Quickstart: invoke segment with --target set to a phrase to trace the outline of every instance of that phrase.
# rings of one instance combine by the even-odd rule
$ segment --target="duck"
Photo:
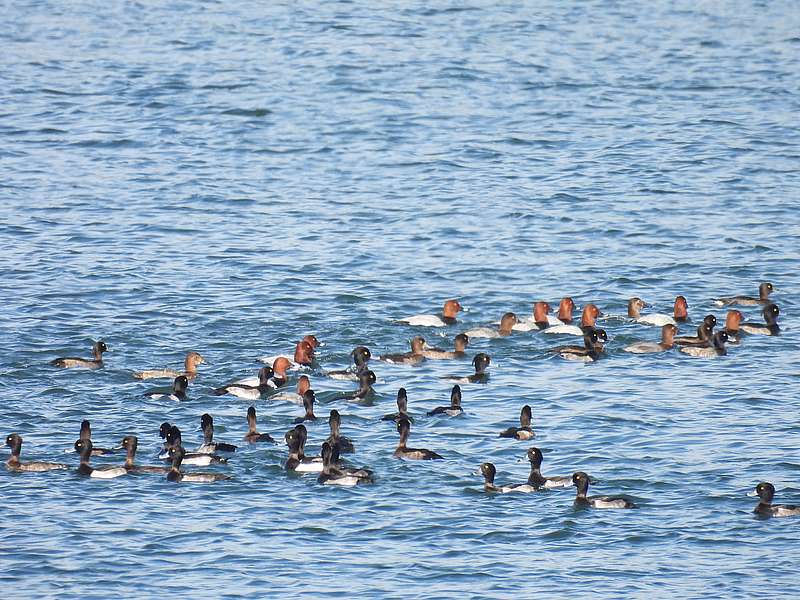
[[[699,346],[707,345],[710,341],[713,335],[713,330],[716,325],[717,321],[716,317],[712,313],[704,317],[703,322],[697,327],[697,336],[687,336],[675,337],[673,341],[676,345],[683,346]]]
[[[84,419],[81,423],[79,439],[84,440],[91,440],[92,435],[90,421]],[[92,452],[92,456],[101,456],[115,453],[115,450],[110,448],[96,447],[93,446]]]
[[[248,432],[243,439],[250,443],[258,443],[262,442],[267,443],[277,443],[270,435],[265,433],[263,434],[258,432],[256,428],[256,412],[255,407],[250,406],[247,411]]]
[[[401,434],[397,448],[394,452],[393,457],[412,460],[439,460],[444,458],[436,452],[426,449],[408,448],[406,444],[410,433],[410,422],[406,419],[400,419],[397,424],[397,431]]]
[[[587,330],[594,328],[598,317],[603,316],[600,310],[594,303],[587,303],[583,308],[580,325],[566,324],[555,325],[544,329],[544,333],[549,335],[556,334],[583,336]]]
[[[442,414],[449,416],[457,416],[463,414],[463,408],[461,407],[462,395],[460,386],[457,384],[451,388],[450,405],[448,406],[440,406],[428,412],[427,411],[427,416],[432,416]]]
[[[159,473],[164,474],[169,472],[169,468],[161,466],[147,466],[135,465],[135,457],[138,446],[138,437],[131,435],[124,437],[121,441],[120,448],[126,450],[126,459],[123,467],[129,472],[140,473]]]
[[[629,298],[628,305],[628,317],[635,320],[637,323],[649,325],[660,326],[668,324],[677,325],[674,317],[664,314],[650,314],[643,316],[640,313],[641,309],[651,306],[638,297]]]
[[[263,394],[275,389],[271,383],[273,375],[272,367],[264,366],[258,371],[258,383],[252,386],[252,381],[248,380],[242,380],[214,389],[214,394],[218,396],[229,394],[245,399],[254,400],[261,398]]]
[[[739,328],[741,323],[744,318],[743,314],[738,310],[729,310],[726,316],[725,326],[723,329],[727,335],[729,344],[738,344],[740,340],[740,330]]]
[[[762,282],[759,286],[759,297],[739,296],[714,299],[714,303],[718,306],[740,305],[751,306],[770,303],[769,296],[774,290],[772,283],[766,282]]]
[[[550,315],[551,308],[549,304],[543,301],[536,301],[533,306],[533,316],[520,320],[512,326],[512,330],[517,331],[528,331],[545,330],[552,325],[563,325],[564,323],[558,319]]]
[[[76,357],[64,357],[55,359],[49,362],[53,366],[61,368],[76,368],[99,369],[104,366],[102,357],[103,353],[109,351],[107,345],[102,341],[96,341],[93,345],[93,358],[89,359]]]
[[[307,457],[304,452],[304,448],[307,437],[307,430],[301,423],[294,428],[285,433],[284,439],[289,449],[289,455],[285,464],[286,470],[304,473],[306,472],[321,473],[323,469],[323,462],[322,457]]]
[[[468,330],[464,333],[470,338],[488,338],[505,337],[510,335],[515,325],[519,323],[517,316],[512,312],[507,312],[502,317],[500,323],[499,328],[485,327],[480,327]]]
[[[321,344],[315,335],[306,335],[296,344],[294,354],[291,356],[285,354],[265,356],[257,359],[258,361],[268,365],[274,369],[274,363],[278,358],[282,358],[288,361],[288,369],[294,370],[313,365],[315,358],[315,351]]]
[[[513,492],[528,493],[536,491],[534,487],[527,483],[519,484],[514,484],[503,486],[498,486],[493,483],[496,475],[496,469],[493,463],[486,462],[481,464],[480,470],[484,477],[484,489],[486,492],[501,493],[508,493]]]
[[[677,326],[670,324],[666,324],[662,326],[661,335],[661,341],[657,343],[653,342],[638,342],[625,347],[624,351],[632,353],[642,354],[649,353],[657,353],[669,350],[674,347],[674,337],[677,332]]]
[[[689,320],[688,311],[689,306],[687,301],[685,297],[681,295],[677,295],[675,300],[673,310],[673,318],[676,323],[684,323]]]
[[[466,349],[469,344],[469,336],[464,333],[458,333],[454,339],[454,351],[449,351],[438,348],[427,348],[423,350],[423,356],[428,359],[438,360],[459,359],[466,357]]]
[[[144,393],[143,396],[153,399],[161,399],[166,398],[175,401],[184,401],[188,398],[186,393],[189,381],[185,375],[178,375],[173,382],[172,388],[169,390],[158,389],[150,390]]]
[[[474,374],[464,377],[447,377],[446,379],[451,382],[459,384],[480,383],[487,383],[489,378],[489,373],[485,371],[491,363],[491,359],[489,355],[484,353],[478,353],[473,357],[472,364],[475,370]]]
[[[220,473],[185,473],[180,470],[186,454],[185,449],[180,445],[171,449],[171,453],[172,465],[166,476],[168,481],[176,482],[199,483],[207,483],[231,479],[230,476]]]
[[[311,389],[311,383],[309,377],[306,375],[302,375],[297,379],[296,390],[295,392],[286,390],[277,392],[269,397],[269,401],[285,401],[300,405],[303,405],[303,395],[307,390]]]
[[[231,444],[220,442],[215,442],[213,439],[214,431],[213,418],[210,414],[204,413],[201,417],[201,428],[203,432],[204,442],[197,448],[196,452],[202,454],[212,454],[217,451],[228,452],[236,452],[237,446]]]
[[[359,372],[367,369],[368,362],[371,358],[371,352],[366,346],[358,346],[352,351],[350,355],[353,359],[354,365],[344,370],[329,371],[325,375],[333,379],[340,380],[348,380],[357,381]]]
[[[441,315],[417,315],[400,319],[399,322],[405,323],[414,326],[439,327],[446,327],[457,323],[456,314],[463,310],[458,300],[451,299],[445,301]]]
[[[106,466],[98,468],[93,468],[90,464],[90,459],[93,449],[91,440],[87,439],[80,439],[75,442],[74,447],[80,456],[80,464],[77,470],[79,474],[95,478],[110,479],[125,475],[129,472],[123,466]]]
[[[588,475],[583,472],[577,472],[573,474],[572,480],[577,489],[575,505],[603,509],[628,509],[637,508],[634,503],[622,497],[596,496],[587,497],[587,493],[590,481]]]
[[[756,323],[750,322],[740,323],[739,329],[744,332],[750,334],[773,336],[779,335],[780,329],[777,319],[780,313],[779,307],[775,303],[770,303],[764,307],[762,313],[766,323]]]
[[[11,454],[6,463],[7,469],[11,471],[26,472],[44,472],[54,470],[69,469],[68,465],[61,463],[35,461],[29,462],[20,462],[20,457],[23,440],[24,439],[15,432],[7,436],[5,444],[11,449]]]
[[[725,347],[727,340],[727,334],[723,331],[717,331],[711,339],[711,344],[707,346],[686,346],[681,348],[681,352],[696,357],[713,358],[713,357],[726,355],[727,351]]]
[[[341,414],[336,410],[334,409],[330,411],[329,419],[330,435],[326,441],[329,444],[336,447],[338,452],[343,454],[355,452],[352,440],[340,434],[341,420]]]
[[[183,460],[183,464],[198,466],[207,466],[211,464],[223,464],[228,462],[227,458],[222,457],[215,454],[193,452],[195,453],[185,453]],[[182,446],[182,437],[179,427],[172,425],[167,434],[163,452],[159,456],[160,459],[171,460],[170,450]]]
[[[173,425],[168,422],[164,422],[160,425],[159,432],[159,437],[163,440],[161,452],[158,454],[164,454],[164,456],[160,456],[160,458],[165,458],[170,447],[167,439],[171,429]]]
[[[376,382],[377,380],[375,373],[369,369],[365,369],[359,373],[359,386],[357,390],[351,393],[346,393],[340,396],[340,399],[349,400],[359,402],[364,400],[373,395],[374,391],[372,387]]]
[[[315,392],[311,389],[307,389],[303,395],[303,403],[305,410],[305,414],[301,417],[295,418],[293,422],[296,424],[300,424],[306,421],[314,421],[318,418],[315,415],[313,410],[315,401]]]
[[[519,440],[527,440],[533,438],[535,434],[531,427],[532,412],[530,405],[524,405],[521,410],[519,419],[520,423],[520,427],[511,427],[499,433],[498,437],[507,438],[513,438]]]
[[[587,362],[592,362],[598,360],[602,355],[604,351],[604,344],[608,340],[606,332],[602,329],[593,328],[586,331],[584,335],[584,346],[570,345],[557,347],[549,350],[549,352],[557,353],[562,358],[568,360]]]
[[[426,343],[425,339],[420,336],[416,336],[410,341],[411,351],[406,353],[402,353],[381,355],[378,359],[393,364],[417,364],[425,360],[425,357],[423,353]]]
[[[759,498],[759,502],[753,511],[756,514],[765,517],[783,517],[796,516],[800,515],[800,506],[772,504],[775,492],[773,484],[766,482],[760,482],[755,489],[755,493]]]
[[[403,418],[407,419],[412,423],[414,422],[412,417],[407,413],[407,392],[405,388],[402,387],[398,390],[396,403],[397,401],[398,412],[387,414],[382,417],[382,420],[387,421],[392,421],[396,422]]]
[[[184,372],[179,372],[173,369],[155,369],[139,371],[133,373],[133,377],[137,379],[174,378],[183,375],[190,381],[195,379],[198,373],[197,368],[199,365],[207,363],[204,358],[199,352],[191,351],[186,354],[184,365]]]
[[[355,469],[345,469],[337,465],[339,457],[338,456],[339,449],[337,444],[332,444],[327,441],[322,444],[321,454],[323,467],[318,479],[318,483],[325,485],[354,486],[356,485],[374,483],[373,472],[365,468]]]
[[[573,477],[567,476],[543,477],[540,471],[543,458],[541,450],[535,447],[531,447],[526,454],[531,466],[530,474],[527,483],[537,489],[567,488],[573,486]]]

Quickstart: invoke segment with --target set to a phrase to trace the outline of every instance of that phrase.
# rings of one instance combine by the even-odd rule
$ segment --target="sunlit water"
[[[490,383],[464,387],[465,415],[455,419],[423,416],[449,399],[448,375],[470,372],[469,362],[428,362],[416,368],[373,363],[379,379],[372,406],[330,400],[351,385],[311,374],[322,417],[335,407],[358,450],[352,461],[377,471],[375,486],[334,490],[283,471],[284,446],[242,446],[224,470],[233,480],[212,485],[174,485],[153,474],[96,482],[69,472],[14,474],[1,470],[0,584],[21,597],[403,596],[564,596],[569,590],[597,597],[796,595],[798,519],[755,520],[747,493],[762,479],[776,484],[778,502],[800,502],[797,309],[800,235],[800,12],[794,2],[609,3],[585,2],[220,3],[216,2],[36,2],[8,4],[0,30],[0,290],[0,414],[5,432],[24,436],[23,458],[79,462],[70,449],[82,419],[91,419],[96,445],[115,446],[126,433],[139,435],[139,462],[154,463],[161,421],[177,422],[190,449],[200,442],[199,415],[214,414],[218,439],[235,443],[245,434],[247,401],[212,395],[214,386],[257,371],[256,357],[288,350],[307,332],[321,338],[320,368],[342,368],[357,343],[381,352],[402,351],[415,333],[448,347],[457,331],[495,321],[508,309],[527,316],[534,300],[568,296],[618,315],[634,294],[668,313],[676,293],[688,297],[694,328],[719,294],[754,293],[760,280],[776,284],[783,336],[749,339],[718,361],[679,355],[631,356],[620,349],[633,340],[658,338],[657,328],[609,321],[609,357],[591,366],[561,361],[545,349],[578,339],[525,333],[469,346],[492,355]],[[576,511],[571,489],[526,495],[485,495],[476,469],[483,460],[497,464],[497,483],[525,481],[525,449],[534,444],[543,449],[545,475],[587,471],[595,481],[590,493],[625,493],[640,506],[635,511]],[[208,358],[185,404],[142,398],[152,384],[132,379],[133,369],[179,365],[190,348]],[[418,464],[392,459],[398,433],[379,416],[392,411],[398,387],[407,387],[414,422],[410,444],[440,451],[445,461]],[[399,316],[434,312],[451,296],[467,307],[457,329],[434,331],[397,324]],[[47,362],[58,355],[87,355],[98,337],[112,348],[102,371],[56,370]],[[260,429],[280,438],[302,411],[298,406],[258,401]],[[531,444],[497,438],[529,403],[537,438]],[[309,426],[309,450],[316,453],[328,430],[325,418]]]

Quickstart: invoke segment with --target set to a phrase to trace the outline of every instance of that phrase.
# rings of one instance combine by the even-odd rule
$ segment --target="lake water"
[[[0,290],[0,421],[25,439],[22,459],[79,462],[70,449],[83,418],[91,419],[95,445],[115,446],[125,434],[139,435],[139,462],[154,463],[162,420],[179,424],[189,449],[200,443],[199,415],[213,413],[219,440],[236,443],[245,432],[246,400],[212,395],[214,386],[257,371],[256,357],[288,350],[307,332],[319,336],[321,368],[343,368],[354,345],[366,344],[375,354],[404,350],[415,333],[448,347],[457,331],[495,321],[508,309],[527,316],[534,300],[570,297],[618,315],[635,294],[668,313],[676,294],[686,295],[695,325],[719,294],[755,293],[760,280],[776,284],[783,336],[748,338],[719,360],[692,359],[676,352],[640,357],[621,352],[629,341],[658,338],[657,328],[610,321],[607,359],[588,365],[562,361],[545,350],[569,339],[530,333],[473,342],[468,350],[492,355],[489,384],[464,386],[463,417],[427,418],[424,412],[449,400],[447,375],[470,372],[469,361],[396,366],[373,362],[378,378],[374,403],[364,406],[330,399],[353,386],[310,373],[321,417],[336,407],[357,450],[352,462],[375,469],[376,485],[335,490],[284,472],[285,446],[242,446],[224,470],[233,480],[211,485],[176,485],[152,474],[96,482],[69,472],[18,475],[1,470],[0,585],[19,597],[493,597],[621,597],[796,596],[798,519],[757,520],[748,493],[762,479],[776,484],[778,502],[800,502],[799,343],[796,336],[800,270],[800,11],[796,2],[377,2],[145,2],[9,3],[0,30]],[[531,444],[544,449],[544,475],[587,471],[595,480],[590,493],[624,493],[640,506],[635,511],[577,511],[572,489],[525,495],[486,495],[476,468],[485,460],[498,466],[497,483],[525,481],[529,465],[519,460]],[[178,365],[192,348],[208,359],[183,404],[141,397],[150,384],[132,379],[133,369]],[[439,451],[447,460],[427,463],[392,459],[398,433],[379,416],[392,411],[402,385],[415,418],[410,443]],[[460,327],[445,331],[399,325],[398,317],[436,312],[447,297],[461,299]],[[47,364],[58,355],[87,355],[98,337],[111,347],[103,371],[57,370]],[[300,407],[257,401],[260,429],[280,439]],[[526,403],[533,407],[534,442],[498,439]],[[316,453],[329,428],[324,418],[309,426],[309,450]]]

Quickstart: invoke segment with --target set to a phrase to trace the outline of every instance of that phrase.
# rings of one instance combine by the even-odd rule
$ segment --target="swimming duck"
[[[80,439],[75,442],[74,448],[80,455],[80,464],[77,470],[79,474],[95,478],[109,479],[125,475],[129,472],[123,467],[106,466],[98,468],[94,468],[89,464],[92,453],[92,442],[88,439]]]
[[[545,330],[552,325],[561,325],[565,324],[558,319],[550,315],[551,308],[549,304],[543,301],[538,301],[534,303],[532,317],[528,317],[520,320],[512,326],[512,330],[517,331],[528,331]]]
[[[298,424],[295,428],[286,432],[284,438],[289,450],[289,454],[285,466],[286,470],[301,472],[311,472],[320,473],[323,469],[323,462],[322,457],[309,457],[305,456],[304,449],[307,436],[307,430],[302,424]]]
[[[7,469],[11,471],[30,472],[44,472],[54,470],[68,469],[68,465],[62,463],[44,462],[37,461],[27,462],[21,462],[19,458],[20,457],[23,440],[18,434],[14,433],[7,436],[5,445],[11,448],[11,454],[6,463]]]
[[[441,315],[417,315],[401,319],[398,321],[415,326],[442,327],[457,324],[456,314],[463,309],[457,300],[451,299],[444,302],[443,310]]]
[[[711,314],[705,316],[703,322],[697,327],[697,336],[683,336],[674,338],[674,344],[682,346],[701,346],[708,345],[713,335],[713,330],[716,325],[717,321],[715,316]]]
[[[765,482],[760,482],[755,489],[755,493],[760,499],[753,512],[761,516],[768,517],[781,517],[796,516],[800,515],[800,507],[792,505],[783,505],[771,504],[775,493],[775,488],[771,483]]]
[[[515,326],[519,321],[516,315],[511,312],[507,312],[502,316],[499,328],[481,327],[471,329],[465,332],[468,337],[473,338],[492,338],[509,336]]]
[[[201,453],[185,453],[182,464],[198,466],[207,466],[211,464],[223,464],[228,462],[227,458],[222,457],[215,454]],[[159,459],[171,460],[170,450],[182,446],[182,436],[180,430],[177,426],[171,426],[167,434],[164,446],[165,451],[159,455]]]
[[[406,419],[400,419],[397,424],[397,429],[400,435],[398,446],[393,455],[394,457],[415,460],[432,460],[443,459],[443,457],[435,452],[427,449],[408,448],[406,444],[410,433],[410,422]]]
[[[138,446],[138,437],[130,435],[123,438],[120,445],[121,448],[126,450],[126,459],[123,467],[130,472],[153,473],[159,473],[164,474],[170,471],[169,467],[157,466],[145,466],[135,465],[135,457]]]
[[[374,372],[368,369],[366,369],[359,372],[359,387],[354,393],[347,393],[340,396],[340,399],[343,399],[357,401],[362,401],[371,396],[374,392],[372,385],[376,383],[377,379]]]
[[[90,422],[87,420],[83,420],[81,424],[79,439],[84,440],[91,440],[92,435]],[[111,454],[115,453],[114,449],[93,446],[92,452],[92,456],[98,456]]]
[[[394,421],[396,422],[403,418],[408,420],[413,424],[413,418],[407,413],[407,394],[406,389],[401,387],[398,391],[397,396],[397,401],[398,412],[385,415],[381,419],[385,421]]]
[[[185,356],[184,372],[179,372],[173,369],[158,369],[146,370],[133,373],[133,377],[139,379],[166,378],[175,378],[182,375],[189,380],[195,379],[197,375],[197,367],[207,361],[197,352],[191,351]]]
[[[185,450],[181,445],[171,449],[172,467],[168,472],[166,477],[168,481],[176,482],[197,483],[206,483],[232,479],[228,476],[221,473],[183,473],[180,469],[186,455]]]
[[[527,452],[527,457],[530,462],[531,468],[530,474],[527,483],[537,489],[565,488],[573,486],[573,477],[565,476],[543,477],[540,471],[543,458],[541,451],[535,447],[531,447]]]
[[[426,343],[425,339],[420,336],[416,336],[410,341],[411,351],[406,353],[381,355],[379,359],[392,364],[417,364],[425,360],[423,352]]]
[[[460,386],[456,384],[451,390],[450,405],[448,406],[439,406],[427,413],[428,416],[432,416],[441,414],[445,414],[448,416],[457,416],[463,414],[463,408],[461,407],[462,395]]]
[[[774,291],[773,285],[768,282],[764,282],[759,285],[759,297],[757,298],[746,296],[739,296],[715,299],[714,303],[719,306],[740,305],[753,305],[766,304],[770,303],[769,297],[770,293]]]
[[[638,342],[625,347],[624,351],[637,354],[662,352],[671,349],[674,345],[674,337],[677,332],[677,326],[670,324],[666,324],[662,326],[661,337],[661,341],[657,343],[651,342]]]
[[[581,319],[580,326],[569,324],[564,324],[552,326],[545,329],[543,333],[550,334],[561,334],[583,336],[586,331],[595,327],[596,319],[603,314],[594,303],[589,303],[584,306]]]
[[[258,358],[258,361],[266,364],[274,369],[274,363],[278,358],[282,358],[288,361],[287,369],[295,370],[305,366],[312,366],[315,358],[315,349],[321,345],[318,339],[313,335],[307,335],[296,344],[294,354],[291,356],[283,354],[277,355],[272,355]]]
[[[258,432],[256,428],[256,411],[254,407],[250,406],[247,411],[248,432],[243,439],[250,443],[257,443],[261,442],[270,443],[277,443],[270,435],[265,433],[263,434]]]
[[[777,322],[777,319],[780,313],[779,307],[775,304],[771,303],[764,307],[762,313],[766,322],[765,324],[748,322],[739,324],[739,329],[745,333],[762,335],[775,336],[780,333],[780,328]]]
[[[143,396],[153,399],[161,399],[166,398],[175,401],[183,401],[187,400],[187,396],[186,392],[188,387],[189,379],[184,375],[180,375],[175,378],[171,389],[169,390],[158,389],[150,390],[144,393]]]
[[[317,419],[313,411],[315,400],[315,392],[308,388],[303,395],[303,403],[305,410],[304,416],[295,418],[293,423],[299,424],[305,421],[313,421]]]
[[[673,313],[673,317],[676,323],[680,323],[687,322],[689,318],[688,315],[688,303],[685,297],[681,295],[678,295],[675,300],[674,304]]]
[[[49,363],[53,366],[63,368],[79,368],[98,369],[103,367],[102,353],[109,351],[107,345],[102,341],[98,341],[93,344],[93,358],[89,359],[74,357],[66,357],[54,359]]]
[[[604,343],[607,342],[607,333],[602,329],[591,328],[584,335],[584,346],[570,345],[557,347],[549,350],[551,352],[558,353],[560,357],[569,360],[588,362],[598,360],[604,351]]]
[[[328,377],[339,380],[350,380],[354,381],[358,380],[358,374],[367,368],[367,364],[371,358],[371,352],[366,346],[357,346],[351,353],[354,365],[344,370],[334,371],[330,371],[326,373]]]
[[[519,419],[520,423],[520,427],[511,427],[499,433],[499,437],[506,438],[513,438],[519,440],[527,440],[533,438],[535,435],[531,427],[532,412],[530,405],[524,405],[521,410]]]
[[[322,471],[318,478],[319,483],[325,485],[353,486],[355,485],[373,483],[374,479],[371,471],[365,468],[355,469],[346,469],[337,465],[339,458],[338,454],[339,450],[338,445],[327,442],[323,443],[321,452],[323,463]]]
[[[727,335],[729,344],[738,344],[740,340],[740,332],[739,328],[744,316],[739,310],[731,310],[727,313],[725,326],[723,329]]]
[[[713,335],[710,346],[686,346],[681,348],[681,352],[688,354],[691,356],[698,357],[712,358],[718,356],[726,355],[727,353],[725,346],[727,339],[727,334],[723,331],[718,331]]]
[[[488,382],[489,374],[486,370],[491,362],[490,356],[484,353],[478,353],[473,357],[472,364],[475,370],[475,373],[466,377],[447,377],[446,379],[451,382],[459,384],[478,383],[484,383]]]
[[[467,334],[463,333],[458,333],[454,339],[454,351],[449,351],[438,348],[427,348],[423,350],[423,356],[428,359],[440,360],[451,359],[458,359],[466,357],[466,353],[465,351],[469,344],[469,338]]]
[[[481,463],[480,470],[484,477],[484,490],[488,492],[501,493],[517,492],[528,493],[535,491],[535,488],[527,483],[521,484],[515,484],[503,486],[495,486],[494,481],[496,474],[496,468],[491,462]]]
[[[307,390],[311,389],[310,379],[305,375],[301,375],[298,379],[296,388],[296,392],[286,390],[274,394],[269,397],[269,401],[286,401],[294,403],[294,404],[303,405],[303,395]]]
[[[639,323],[648,325],[661,326],[668,324],[677,325],[674,317],[664,314],[651,314],[643,316],[640,313],[641,309],[651,306],[638,297],[634,297],[628,300],[628,317]]]
[[[214,430],[213,419],[209,413],[204,413],[201,417],[201,428],[203,432],[204,442],[197,448],[196,452],[202,454],[212,454],[217,451],[228,452],[236,452],[237,446],[231,444],[220,442],[213,441]]]
[[[576,506],[583,506],[601,509],[628,509],[637,507],[634,503],[622,497],[597,496],[587,497],[587,493],[589,485],[589,476],[583,472],[576,472],[573,476],[572,480],[577,489],[575,502]]]
[[[273,375],[272,367],[266,366],[260,369],[258,373],[258,384],[253,386],[251,380],[242,380],[215,389],[214,394],[219,396],[229,394],[242,398],[252,400],[258,399],[264,394],[276,388],[271,383]]]
[[[329,444],[336,447],[338,452],[343,454],[350,453],[354,453],[354,446],[352,441],[348,438],[340,434],[341,421],[341,417],[338,411],[334,409],[330,411],[329,419],[330,435],[326,441]]]

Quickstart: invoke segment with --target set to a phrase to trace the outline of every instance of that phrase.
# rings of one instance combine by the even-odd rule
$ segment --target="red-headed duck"
[[[296,387],[296,392],[286,391],[282,391],[269,397],[270,401],[286,401],[294,403],[294,404],[303,405],[303,396],[308,389],[311,389],[311,385],[310,380],[307,375],[301,375],[298,379]]]
[[[425,360],[425,357],[423,353],[426,342],[421,336],[416,336],[410,341],[411,351],[406,353],[381,355],[379,359],[392,364],[416,364]]]
[[[545,330],[552,325],[558,325],[563,323],[550,315],[551,309],[550,305],[546,302],[542,301],[536,301],[533,306],[533,315],[514,324],[512,328],[515,331],[528,331]]]
[[[11,454],[6,463],[7,469],[11,471],[30,472],[44,472],[54,470],[68,469],[68,465],[62,463],[44,462],[39,461],[29,462],[21,462],[20,457],[23,440],[18,434],[14,433],[7,436],[6,440],[6,444],[11,450]]]
[[[54,359],[49,363],[53,366],[63,368],[79,368],[98,369],[103,367],[103,362],[102,357],[103,353],[108,351],[107,345],[102,341],[98,341],[93,344],[93,359],[73,357],[66,357]]]
[[[181,375],[185,376],[190,381],[194,379],[197,375],[197,367],[206,362],[203,356],[196,352],[191,351],[186,354],[184,365],[184,372],[179,372],[173,369],[158,369],[146,370],[133,373],[133,377],[139,379],[168,378],[175,378]]]
[[[441,315],[417,315],[400,319],[400,322],[415,326],[440,327],[457,324],[456,314],[463,309],[458,300],[452,299],[444,302],[443,310]]]
[[[664,314],[650,314],[642,316],[640,312],[642,308],[650,307],[650,305],[638,297],[634,297],[628,300],[628,309],[627,316],[639,323],[648,325],[661,326],[668,324],[676,325],[674,317]]]
[[[466,349],[469,344],[469,339],[468,335],[464,333],[460,333],[454,337],[454,351],[449,351],[438,348],[427,348],[422,351],[425,358],[437,360],[444,359],[458,359],[466,357]]]
[[[737,310],[731,310],[727,313],[725,326],[723,329],[728,336],[728,343],[733,344],[738,344],[740,340],[740,325],[744,318],[743,314]]]
[[[671,349],[674,345],[674,337],[677,332],[677,326],[670,324],[666,324],[662,326],[661,335],[661,341],[657,343],[653,342],[640,342],[632,344],[624,348],[624,351],[638,354],[662,352]]]
[[[517,316],[512,312],[507,312],[502,317],[500,323],[499,328],[485,327],[480,327],[468,330],[464,333],[470,338],[492,338],[509,336],[514,328],[519,322]]]
[[[712,331],[716,325],[717,321],[715,316],[711,314],[705,316],[703,322],[697,327],[697,336],[683,336],[674,338],[674,344],[681,346],[705,346],[709,345],[714,332]]]
[[[722,356],[727,354],[725,344],[727,341],[727,334],[723,331],[718,331],[713,335],[710,346],[687,346],[681,348],[681,352],[696,357],[712,358],[718,356]]]
[[[751,334],[774,336],[780,334],[780,328],[777,322],[778,317],[780,313],[779,307],[775,304],[767,304],[762,312],[766,323],[758,323],[746,322],[739,325],[740,330],[746,333]]]
[[[775,290],[772,284],[768,282],[764,282],[759,285],[759,296],[758,298],[747,296],[739,296],[715,299],[714,303],[719,306],[738,305],[749,305],[770,304],[769,294]]]
[[[674,320],[678,323],[680,323],[688,321],[688,303],[685,297],[681,295],[676,297],[674,304],[673,315]]]
[[[596,305],[592,303],[587,303],[583,309],[581,319],[580,326],[567,324],[552,326],[545,329],[543,333],[550,334],[565,334],[570,335],[583,336],[586,331],[595,327],[596,319],[603,314]]]

